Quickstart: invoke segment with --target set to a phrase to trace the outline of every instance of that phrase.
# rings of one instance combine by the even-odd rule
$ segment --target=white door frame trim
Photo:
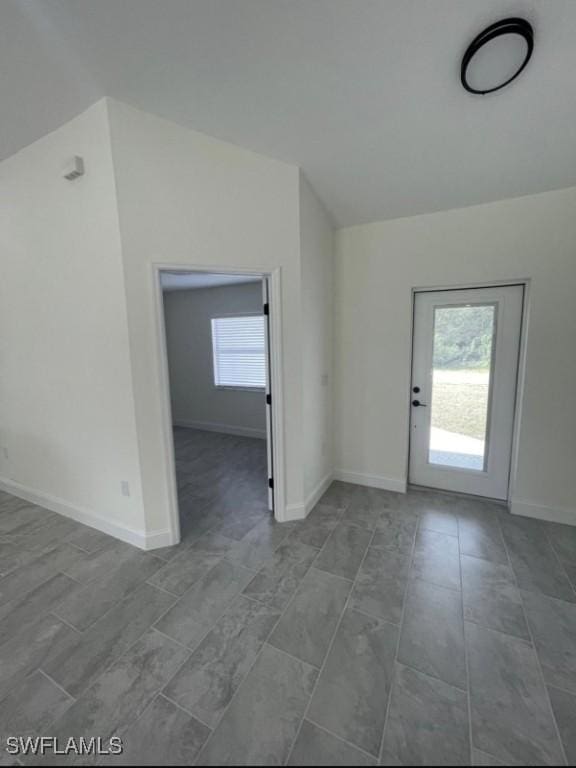
[[[507,503],[510,507],[515,488],[518,466],[519,444],[526,365],[527,337],[531,300],[531,279],[525,277],[516,279],[512,278],[476,283],[472,282],[412,287],[410,295],[411,308],[410,315],[410,339],[408,369],[408,383],[406,401],[406,409],[407,417],[406,428],[408,432],[407,454],[405,458],[407,485],[408,487],[411,437],[411,390],[413,358],[414,330],[414,317],[416,294],[430,292],[470,290],[484,288],[506,287],[514,285],[521,285],[523,289],[522,319],[521,323],[514,411],[514,416],[509,475]]]
[[[175,463],[168,363],[163,295],[161,280],[161,272],[203,272],[215,274],[247,275],[268,280],[269,290],[270,358],[272,405],[273,464],[274,468],[274,516],[279,523],[286,520],[284,444],[282,345],[281,268],[269,269],[247,268],[190,264],[152,263],[153,290],[155,301],[155,318],[157,351],[160,364],[160,385],[162,405],[162,430],[163,448],[169,485],[169,513],[166,527],[169,531],[171,544],[180,542],[180,526]]]

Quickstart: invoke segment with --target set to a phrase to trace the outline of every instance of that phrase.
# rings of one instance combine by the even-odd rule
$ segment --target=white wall
[[[333,279],[334,235],[331,221],[323,206],[306,180],[301,173],[300,188],[300,239],[302,275],[303,372],[304,452],[304,491],[307,508],[311,508],[332,479],[333,465],[333,409],[332,386],[333,362],[333,303],[334,283]]]
[[[331,227],[323,209],[300,177],[299,169],[207,137],[109,99],[104,100],[45,138],[0,165],[2,274],[0,285],[0,486],[145,547],[163,546],[171,541],[169,522],[174,489],[163,429],[162,367],[154,265],[214,268],[274,273],[280,285],[281,380],[283,397],[285,501],[283,519],[302,517],[320,480],[328,478],[331,467],[330,340]],[[86,175],[72,184],[60,178],[61,165],[75,153],[85,157]],[[121,495],[121,482],[129,483],[130,496]]]
[[[164,291],[164,304],[173,422],[177,425],[211,429],[266,438],[266,413],[265,392],[218,388],[214,386],[211,318],[230,314],[247,314],[262,313],[262,282],[258,282],[200,289]]]
[[[144,524],[133,401],[120,241],[106,103],[101,101],[74,120],[0,164],[0,486],[139,544],[144,544]],[[61,178],[62,165],[75,153],[84,157],[87,175],[71,183]],[[130,483],[131,497],[121,495],[121,480]]]
[[[473,285],[502,280],[530,279],[530,302],[524,395],[522,401],[517,472],[512,490],[512,510],[576,523],[576,414],[572,385],[576,379],[576,310],[576,188],[475,207],[348,228],[338,232],[336,308],[337,358],[337,406],[336,467],[348,477],[400,488],[406,481],[408,442],[411,288]]]
[[[112,100],[108,103],[119,207],[140,460],[147,528],[161,535],[166,523],[172,484],[165,452],[160,372],[161,362],[157,340],[153,264],[251,269],[255,271],[281,270],[285,473],[288,514],[299,514],[303,506],[302,356],[301,285],[299,227],[299,172],[296,168],[216,140]]]

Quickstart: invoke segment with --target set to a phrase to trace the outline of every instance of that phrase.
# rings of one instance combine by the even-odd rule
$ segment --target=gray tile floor
[[[176,547],[148,554],[8,495],[0,493],[0,736],[29,735],[122,737],[126,750],[121,757],[99,757],[100,764],[297,765],[498,765],[575,764],[576,748],[576,529],[512,517],[498,504],[423,491],[410,491],[407,496],[335,482],[305,522],[279,526],[266,512],[263,444],[256,441],[179,429],[176,439],[184,540]],[[18,759],[26,765],[51,762],[30,757]],[[95,762],[87,757],[69,757],[64,762]],[[12,763],[0,752],[0,765]]]

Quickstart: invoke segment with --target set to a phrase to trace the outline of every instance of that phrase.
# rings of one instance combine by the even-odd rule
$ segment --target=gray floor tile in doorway
[[[293,539],[307,545],[318,549],[322,548],[331,534],[338,525],[342,517],[342,511],[338,508],[326,505],[322,502],[310,512],[307,518],[296,526],[292,536]]]
[[[576,605],[540,595],[524,592],[522,593],[529,625],[547,684],[572,691],[576,694]]]
[[[470,749],[467,694],[441,681],[397,664],[384,738],[381,765],[468,765],[470,761]]]
[[[308,715],[311,721],[323,727],[351,744],[376,757],[379,751],[393,674],[394,660],[397,645],[398,627],[352,610],[347,610],[339,627],[315,691]]]
[[[337,576],[311,568],[303,580],[299,588],[269,640],[270,644],[318,668],[322,663],[351,589],[352,583]]]
[[[469,621],[525,639],[530,642],[530,635],[526,623],[522,601],[512,570],[509,566],[496,563],[474,557],[462,556],[461,561],[465,620]]]
[[[414,581],[409,585],[399,646],[398,659],[401,663],[464,690],[467,686],[462,600],[459,592],[419,581]]]
[[[165,688],[165,695],[210,727],[214,728],[226,709],[239,686],[251,668],[264,642],[271,632],[280,617],[280,613],[265,605],[239,595],[183,666]]]
[[[227,559],[250,570],[257,571],[265,564],[271,560],[276,550],[286,539],[294,529],[294,525],[289,523],[278,524],[271,515],[270,517],[262,521],[239,542],[227,552]]]
[[[470,683],[470,696],[473,740],[475,747],[503,761],[528,765],[558,765],[564,762],[551,712],[547,693],[542,680],[535,651],[532,646],[519,639],[472,624],[466,624],[466,630]]]
[[[157,623],[157,628],[177,641],[191,648],[195,648],[210,630],[233,600],[245,587],[254,576],[253,572],[222,560],[193,586]]]
[[[249,597],[265,603],[279,610],[283,610],[295,592],[304,577],[318,556],[318,550],[300,542],[291,533],[287,540],[280,545],[269,562],[257,573],[244,590],[244,594]]]
[[[420,529],[417,534],[412,567],[412,577],[433,584],[455,590],[461,590],[460,564],[458,538],[453,536],[424,529]]]
[[[118,756],[107,758],[103,761],[103,765],[156,766],[189,766],[193,764],[196,757],[210,734],[211,730],[160,694],[152,702],[138,719],[122,736],[123,753]]]
[[[378,763],[375,758],[361,751],[341,740],[332,734],[304,719],[287,765],[292,766],[374,766]]]
[[[373,534],[364,528],[341,523],[334,530],[330,536],[315,563],[315,567],[346,579],[353,580],[357,573]]]
[[[189,588],[219,563],[232,548],[239,543],[218,533],[207,532],[183,552],[172,559],[152,576],[148,581],[153,585],[179,596],[183,595]]]
[[[395,624],[399,624],[401,619],[410,566],[410,557],[398,552],[385,552],[370,546],[357,578],[351,599],[351,603],[353,607],[365,613],[378,617]]]
[[[198,765],[283,765],[288,757],[310,698],[318,672],[312,667],[289,656],[270,646],[266,646],[198,758]]]
[[[261,522],[265,513],[268,513],[266,509],[263,509],[252,512],[246,516],[236,520],[233,515],[228,516],[224,522],[220,525],[216,526],[214,530],[224,536],[235,540],[239,542]]]

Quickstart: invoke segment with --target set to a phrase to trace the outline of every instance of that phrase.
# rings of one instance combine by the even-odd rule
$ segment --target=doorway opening
[[[505,285],[494,287],[415,292],[414,297],[414,319],[411,394],[409,480],[412,484],[503,500],[508,498],[513,442],[525,285]]]
[[[175,492],[174,542],[190,543],[208,530],[215,530],[230,539],[241,539],[249,530],[275,513],[275,475],[274,418],[272,390],[275,377],[272,351],[270,275],[262,274],[159,268],[157,272],[161,338],[164,361],[168,424]]]

